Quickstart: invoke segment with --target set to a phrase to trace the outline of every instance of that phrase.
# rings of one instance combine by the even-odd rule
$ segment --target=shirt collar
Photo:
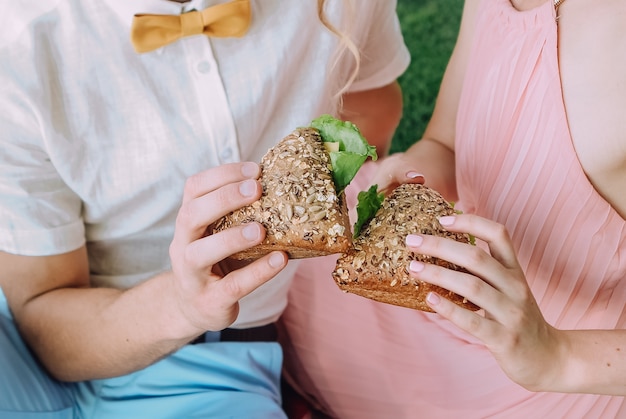
[[[198,10],[202,10],[212,5],[217,4],[224,1],[208,0],[192,0],[186,3],[179,3],[174,1],[164,0],[104,0],[109,6],[122,20],[130,28],[135,14],[168,14],[177,15],[194,9]]]

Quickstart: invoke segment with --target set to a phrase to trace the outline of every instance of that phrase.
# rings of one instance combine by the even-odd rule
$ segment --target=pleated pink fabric
[[[457,174],[461,208],[507,225],[531,288],[547,320],[556,327],[565,329],[620,328],[626,327],[626,222],[593,188],[579,162],[569,132],[559,77],[555,13],[551,0],[531,11],[519,12],[506,0],[484,0],[481,5],[477,35],[460,106],[457,124]],[[336,257],[304,261],[290,291],[290,303],[281,321],[287,378],[330,416],[343,419],[358,418],[626,418],[623,397],[529,392],[509,380],[482,344],[437,315],[382,304],[340,292],[330,276]],[[376,164],[368,164],[348,191],[348,201],[354,203],[357,191],[366,188]]]

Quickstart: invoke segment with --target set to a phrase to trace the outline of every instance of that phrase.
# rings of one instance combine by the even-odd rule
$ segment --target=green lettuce
[[[348,121],[342,121],[329,115],[322,115],[312,121],[311,126],[319,131],[321,137],[324,142],[339,144],[338,151],[329,151],[333,172],[333,178],[337,193],[341,193],[352,180],[360,168],[369,156],[373,160],[377,160],[376,148],[368,143],[359,130],[354,124]]]
[[[359,192],[357,199],[358,199],[356,210],[357,210],[357,220],[354,226],[353,238],[356,238],[360,233],[362,229],[375,215],[378,210],[381,206],[384,199],[384,193],[378,193],[378,185],[372,185],[368,190]]]

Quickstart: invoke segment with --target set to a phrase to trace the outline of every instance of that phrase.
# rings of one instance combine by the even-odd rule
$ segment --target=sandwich
[[[234,211],[219,220],[214,227],[214,232],[251,222],[260,222],[266,229],[265,239],[258,245],[231,256],[235,259],[242,260],[256,259],[275,250],[285,251],[290,259],[306,258],[346,252],[352,247],[352,235],[344,190],[368,157],[377,158],[375,147],[369,145],[356,126],[348,121],[341,121],[329,115],[323,115],[312,121],[310,126],[297,128],[281,140],[264,155],[260,163],[262,192],[261,198],[252,204]]]
[[[450,232],[443,228],[438,221],[438,217],[455,214],[455,209],[436,191],[420,184],[404,184],[396,188],[387,197],[378,192],[375,184],[368,191],[359,192],[357,210],[358,219],[354,227],[354,240],[353,247],[339,257],[332,276],[341,290],[377,301],[423,311],[432,312],[425,300],[428,293],[432,291],[463,307],[477,311],[477,306],[457,294],[411,277],[408,270],[410,261],[415,260],[438,265],[458,271],[467,272],[464,268],[437,258],[412,252],[406,248],[405,239],[408,234],[426,234],[451,238],[463,243],[474,243],[474,238],[466,234]]]

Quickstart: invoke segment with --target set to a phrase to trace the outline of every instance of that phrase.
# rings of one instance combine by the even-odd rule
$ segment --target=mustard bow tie
[[[220,4],[208,8],[202,11],[193,11],[177,15],[164,15],[142,14],[135,15],[133,21],[131,29],[131,41],[137,53],[148,52],[169,44],[183,37],[201,34],[214,37],[242,37],[247,31],[251,18],[250,4],[249,0],[234,0],[228,3]]]

